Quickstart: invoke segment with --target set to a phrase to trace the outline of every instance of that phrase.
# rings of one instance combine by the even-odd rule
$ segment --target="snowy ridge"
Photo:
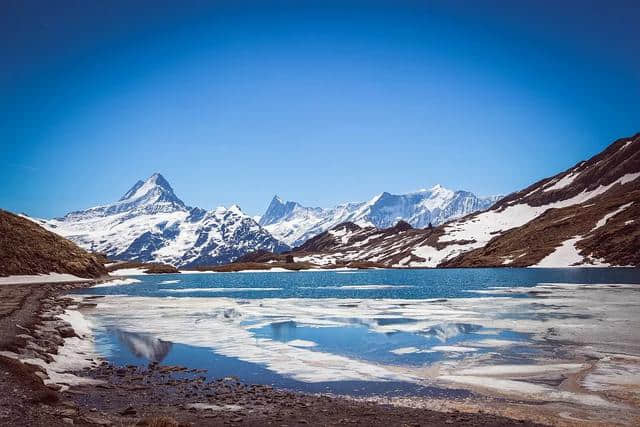
[[[454,191],[437,185],[429,189],[423,189],[416,192],[400,195],[396,195],[384,192],[365,202],[342,204],[332,208],[319,208],[305,207],[296,202],[284,201],[277,196],[274,197],[259,223],[276,237],[291,246],[299,246],[307,240],[341,223],[350,222],[363,227],[371,226],[379,228],[389,228],[402,219],[417,228],[424,228],[429,224],[438,225],[455,218],[459,218],[474,212],[488,208],[501,198],[500,196],[478,197],[472,193],[464,191]]]
[[[151,262],[161,262],[179,266],[227,263],[249,252],[260,249],[279,252],[289,248],[274,238],[236,205],[229,208],[219,207],[210,211],[186,206],[174,193],[172,188],[162,175],[156,173],[144,181],[139,181],[115,203],[70,213],[60,219],[34,220],[51,231],[68,238],[87,250],[104,253],[112,258]]]
[[[382,203],[385,199],[409,200],[420,192],[403,196],[381,195],[358,210],[366,215],[353,217],[352,223],[335,226],[325,233],[307,242],[296,250],[296,260],[313,262],[321,265],[355,262],[372,262],[391,267],[435,267],[524,266],[561,267],[577,266],[640,265],[640,231],[634,220],[640,212],[640,134],[616,141],[599,154],[555,176],[540,181],[495,203],[490,209],[449,221],[434,229],[398,228],[380,229],[358,221],[364,218],[377,226],[381,221],[373,214],[383,212],[382,219],[406,214],[407,221],[423,225],[418,214],[411,216],[401,203]],[[447,201],[450,196],[443,188],[431,188],[430,196],[411,206],[420,206],[436,212],[439,198]],[[463,199],[456,214],[469,207]]]

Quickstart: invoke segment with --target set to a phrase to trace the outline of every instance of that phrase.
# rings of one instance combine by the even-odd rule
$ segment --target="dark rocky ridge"
[[[576,244],[579,253],[594,265],[601,262],[619,266],[640,266],[640,223],[635,220],[640,217],[640,178],[623,184],[615,185],[604,193],[579,204],[557,209],[551,209],[528,223],[494,238],[482,248],[471,251],[444,263],[443,267],[501,266],[506,257],[515,258],[508,266],[521,267],[535,265],[566,241],[577,236],[583,237]],[[619,139],[602,152],[585,162],[580,162],[570,170],[539,182],[498,202],[497,207],[503,210],[510,203],[526,203],[532,206],[539,206],[576,196],[585,191],[592,191],[601,186],[609,185],[626,175],[640,172],[640,133],[630,138]],[[571,184],[556,190],[544,191],[545,187],[570,174],[578,175]],[[602,227],[597,227],[598,222],[608,214],[613,214]]]
[[[96,256],[80,248],[76,244],[45,229],[31,221],[6,211],[0,209],[0,276],[19,275],[29,275],[55,273],[65,273],[87,278],[96,278],[107,274],[105,267]]]

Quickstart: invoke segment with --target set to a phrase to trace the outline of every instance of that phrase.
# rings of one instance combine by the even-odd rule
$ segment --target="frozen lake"
[[[632,384],[640,378],[640,338],[640,272],[636,269],[462,269],[458,270],[379,270],[365,271],[266,273],[227,273],[138,276],[79,291],[78,299],[98,304],[81,310],[94,329],[96,352],[117,365],[147,364],[151,361],[208,370],[208,376],[216,378],[232,376],[249,383],[268,384],[293,390],[365,396],[399,396],[462,397],[476,393],[617,409],[629,384],[618,384],[622,374]]]

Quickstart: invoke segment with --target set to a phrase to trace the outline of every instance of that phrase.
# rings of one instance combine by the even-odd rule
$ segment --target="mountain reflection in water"
[[[152,362],[160,362],[168,355],[171,350],[172,346],[171,342],[161,340],[151,335],[129,332],[121,330],[114,330],[121,343],[125,344],[130,351],[137,357],[143,357]]]

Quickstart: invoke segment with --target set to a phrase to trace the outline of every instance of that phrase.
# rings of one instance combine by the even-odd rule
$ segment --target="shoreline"
[[[56,378],[58,383],[68,381],[68,389],[60,384],[46,384],[45,372],[56,355],[64,355],[64,347],[70,348],[72,339],[79,339],[75,330],[59,316],[75,303],[63,294],[71,290],[92,286],[94,281],[77,284],[40,284],[4,286],[0,288],[4,308],[0,318],[5,324],[16,323],[20,332],[3,331],[0,358],[0,373],[6,380],[2,381],[0,402],[5,409],[0,415],[0,421],[13,425],[109,425],[147,423],[163,418],[167,425],[193,423],[200,425],[224,425],[230,423],[241,425],[303,425],[351,424],[360,425],[382,424],[391,425],[442,425],[446,424],[489,425],[536,424],[490,414],[466,412],[451,409],[447,412],[338,397],[306,394],[272,388],[268,386],[243,384],[232,378],[205,381],[197,370],[153,364],[145,368],[115,366],[86,354],[93,361],[80,370],[69,368],[67,373],[81,381],[70,380],[68,376]],[[35,358],[43,362],[30,363]]]

